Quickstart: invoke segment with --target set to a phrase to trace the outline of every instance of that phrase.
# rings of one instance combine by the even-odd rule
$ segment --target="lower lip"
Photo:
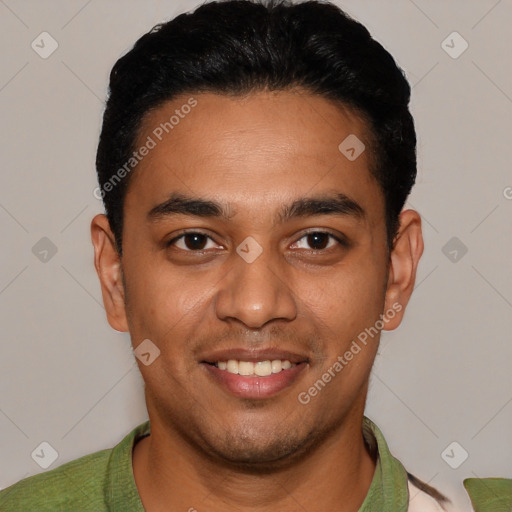
[[[294,383],[305,368],[307,363],[300,363],[290,368],[266,377],[254,376],[244,376],[230,373],[225,370],[221,370],[215,366],[205,363],[200,363],[206,369],[212,377],[234,395],[241,398],[254,399],[262,399],[271,397]]]

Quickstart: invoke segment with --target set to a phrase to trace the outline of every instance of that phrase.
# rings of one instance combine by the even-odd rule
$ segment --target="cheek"
[[[326,333],[329,337],[341,336],[344,340],[346,336],[355,335],[361,330],[373,324],[381,312],[384,305],[384,290],[383,285],[385,276],[381,268],[374,263],[360,258],[358,263],[353,265],[347,265],[320,278],[304,280],[296,295],[301,298],[305,307],[306,314],[313,315],[319,324],[324,326],[324,330],[331,331]]]
[[[216,272],[195,273],[190,276],[186,271],[173,269],[168,262],[157,263],[156,259],[143,265],[139,265],[139,269],[131,268],[127,261],[127,297],[129,301],[130,323],[130,330],[133,340],[148,338],[158,345],[162,351],[168,351],[177,352],[182,349],[180,345],[193,337],[196,331],[200,326],[202,319],[206,317],[206,310],[212,301],[212,297],[215,291]]]
[[[318,400],[318,408],[323,403],[332,403],[335,410],[343,410],[349,406],[367,379],[377,352],[379,335],[375,327],[384,306],[384,293],[382,284],[385,276],[380,266],[371,265],[361,257],[361,264],[353,266],[348,270],[335,273],[309,289],[304,295],[308,295],[307,311],[323,343],[324,357],[313,365],[308,389],[316,393],[318,379],[328,379],[329,383],[317,394],[323,396]],[[331,411],[330,415],[337,414]]]

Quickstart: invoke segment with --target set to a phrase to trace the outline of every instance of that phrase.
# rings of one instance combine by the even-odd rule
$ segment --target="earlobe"
[[[99,214],[94,217],[91,223],[91,237],[94,248],[94,262],[101,286],[103,300],[109,324],[117,331],[128,332],[125,303],[125,294],[123,284],[121,264],[120,258],[115,245],[115,239],[110,227],[107,217],[103,214]]]
[[[413,291],[416,277],[416,272],[424,247],[421,226],[421,217],[415,210],[405,210],[400,213],[400,226],[390,258],[390,266],[385,301],[385,315],[387,319],[384,330],[393,330],[400,325],[408,302]]]

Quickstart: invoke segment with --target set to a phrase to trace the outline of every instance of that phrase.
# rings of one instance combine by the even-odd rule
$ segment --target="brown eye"
[[[189,233],[185,233],[177,237],[170,241],[167,245],[170,246],[175,246],[182,250],[191,252],[196,251],[202,251],[211,248],[216,245],[213,241],[209,236],[199,232],[193,232]]]
[[[328,245],[330,240],[330,235],[326,233],[320,232],[314,232],[316,233],[311,233],[307,235],[307,242],[312,249],[319,250],[325,249]]]
[[[316,251],[321,251],[332,248],[337,244],[342,246],[346,246],[346,244],[343,240],[328,232],[316,231],[305,234],[294,244],[294,248],[304,249]]]

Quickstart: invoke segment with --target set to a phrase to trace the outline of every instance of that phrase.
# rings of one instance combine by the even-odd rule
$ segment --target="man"
[[[21,481],[0,494],[0,510],[47,511],[294,511],[391,512],[452,510],[450,500],[412,475],[392,456],[378,427],[364,415],[369,378],[382,330],[398,328],[412,292],[423,247],[420,216],[414,210],[401,211],[416,177],[415,131],[408,107],[410,87],[390,55],[358,24],[333,5],[310,2],[300,4],[232,1],[206,4],[150,31],[114,66],[97,156],[98,193],[104,200],[107,214],[94,217],[91,228],[97,270],[110,326],[120,331],[129,331],[144,381],[149,422],[139,426],[114,448],[86,456],[43,474]]]

